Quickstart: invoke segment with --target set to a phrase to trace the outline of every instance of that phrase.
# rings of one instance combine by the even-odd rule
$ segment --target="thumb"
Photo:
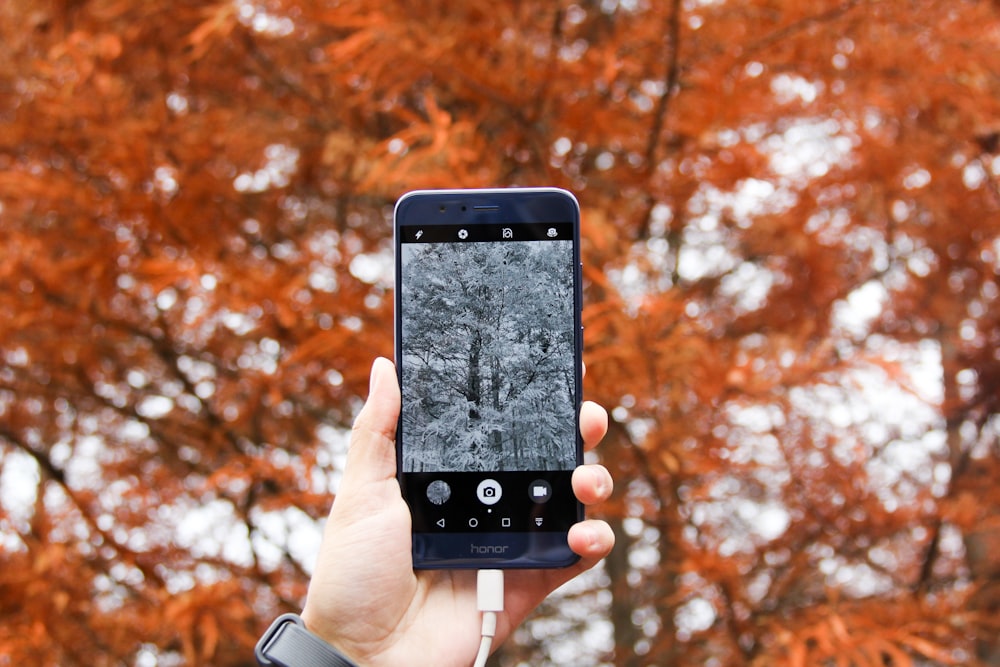
[[[375,360],[371,370],[369,395],[353,426],[343,480],[343,485],[383,481],[389,478],[395,478],[396,470],[395,436],[400,409],[400,391],[394,365],[390,360],[380,357]]]

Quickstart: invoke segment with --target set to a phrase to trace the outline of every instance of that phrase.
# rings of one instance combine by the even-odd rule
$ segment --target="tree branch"
[[[665,60],[664,89],[663,93],[659,99],[653,118],[653,124],[651,128],[645,152],[645,161],[647,173],[652,174],[656,167],[657,159],[657,149],[660,144],[660,138],[670,106],[670,101],[679,80],[680,22],[681,0],[672,0],[670,13],[667,18],[667,43]]]

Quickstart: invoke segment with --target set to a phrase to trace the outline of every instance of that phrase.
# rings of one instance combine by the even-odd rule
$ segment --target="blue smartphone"
[[[582,382],[581,269],[579,248],[580,212],[574,195],[557,188],[514,188],[506,189],[414,191],[401,196],[394,210],[395,284],[395,352],[403,403],[397,434],[398,480],[411,512],[414,568],[546,568],[567,566],[578,560],[567,544],[568,529],[584,516],[571,487],[571,474],[583,459],[578,424]]]

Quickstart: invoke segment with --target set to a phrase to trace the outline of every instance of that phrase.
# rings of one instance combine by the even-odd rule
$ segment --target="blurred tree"
[[[271,617],[301,604],[319,521],[330,503],[349,421],[358,407],[372,356],[391,353],[390,205],[409,188],[550,184],[572,188],[584,205],[588,395],[613,410],[612,433],[601,454],[618,479],[618,495],[605,511],[621,542],[600,572],[565,589],[498,655],[499,664],[842,665],[1000,664],[1000,356],[1000,8],[994,1],[768,1],[392,2],[21,0],[0,5],[0,579],[0,656],[24,664],[250,664],[252,643]]]

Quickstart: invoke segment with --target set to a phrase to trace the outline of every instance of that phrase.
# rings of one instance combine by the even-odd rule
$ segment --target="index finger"
[[[584,449],[588,451],[594,448],[608,431],[608,415],[605,409],[597,403],[590,401],[583,401],[580,410],[580,431],[584,444]]]

